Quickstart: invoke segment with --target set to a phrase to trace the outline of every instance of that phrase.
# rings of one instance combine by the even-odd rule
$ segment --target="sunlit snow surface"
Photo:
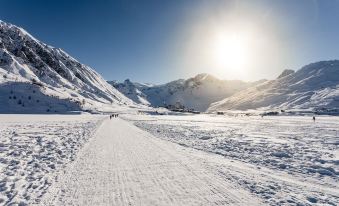
[[[225,178],[230,179],[259,196],[266,202],[272,205],[286,205],[323,203],[327,205],[339,205],[339,117],[318,117],[314,123],[312,117],[306,116],[265,117],[255,116],[250,117],[244,116],[213,116],[205,115],[183,116],[155,116],[143,115],[135,116],[127,115],[126,119],[133,121],[135,125],[150,132],[156,136],[185,146],[225,156],[225,161],[229,161],[229,173],[225,174]]]
[[[218,174],[218,178],[237,188],[242,188],[254,194],[264,202],[273,205],[339,205],[339,149],[339,117],[318,117],[314,123],[310,116],[263,117],[255,116],[218,116],[202,115],[172,116],[130,115],[120,115],[143,129],[152,133],[155,137],[177,143],[185,147],[195,148],[206,152],[191,152],[196,156],[203,156],[201,164],[214,174]],[[77,157],[80,150],[89,139],[105,116],[85,115],[0,115],[0,205],[9,205],[13,204],[28,205],[40,202],[55,180],[65,170],[67,165]],[[185,166],[182,159],[176,160],[181,163]]]
[[[38,202],[51,184],[57,172],[69,162],[74,160],[78,151],[89,138],[103,117],[92,115],[0,115],[0,205],[4,205],[14,203],[24,205]]]

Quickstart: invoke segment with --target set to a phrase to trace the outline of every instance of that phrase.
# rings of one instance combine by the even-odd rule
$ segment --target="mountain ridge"
[[[183,106],[190,109],[201,111],[205,111],[211,103],[222,99],[236,92],[246,88],[257,83],[255,82],[246,82],[239,80],[221,80],[207,73],[202,73],[187,79],[180,79],[168,82],[168,83],[157,85],[148,85],[131,82],[130,80],[120,83],[111,81],[110,83],[121,92],[132,99],[139,99],[136,103],[140,103],[143,101],[147,102],[154,107],[174,105],[178,102]]]
[[[311,110],[339,108],[339,60],[330,60],[311,63],[294,72],[287,74],[283,72],[277,79],[268,81],[242,91],[218,102],[212,104],[208,111],[226,110],[233,109],[239,110],[256,109],[272,109],[276,108],[283,109],[311,109]]]
[[[2,96],[1,104],[8,109],[0,109],[0,113],[12,110],[12,112],[27,112],[31,110],[37,112],[45,112],[52,109],[49,107],[58,107],[57,112],[72,110],[96,110],[107,109],[121,105],[131,105],[134,103],[127,98],[109,84],[93,69],[81,63],[61,49],[50,46],[38,40],[25,30],[12,24],[0,20],[0,87],[8,87],[8,85],[15,89],[15,85],[19,82],[21,90],[18,90],[16,96],[20,96],[21,102],[25,101],[25,106],[20,105],[21,107],[13,106],[17,103],[13,99],[14,95],[9,95],[6,89],[1,89],[0,97]],[[31,92],[30,87],[34,87],[35,93],[38,89],[40,95],[54,97],[54,99],[41,97],[39,101],[28,101],[28,96],[24,93]],[[58,104],[54,105],[54,100],[62,100],[63,106]],[[30,99],[38,93],[29,95]],[[24,90],[23,82],[28,87]],[[17,92],[12,89],[13,93]]]

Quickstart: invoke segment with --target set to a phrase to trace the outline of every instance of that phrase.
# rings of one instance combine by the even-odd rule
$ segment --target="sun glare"
[[[229,74],[233,76],[237,76],[244,72],[247,67],[249,63],[250,58],[249,43],[248,39],[243,35],[238,34],[234,33],[229,34],[225,32],[222,32],[217,35],[214,41],[212,51],[212,55],[216,66],[219,71],[218,73],[222,73]]]

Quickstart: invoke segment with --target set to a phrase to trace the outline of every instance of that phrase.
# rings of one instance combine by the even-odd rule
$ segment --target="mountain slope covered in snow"
[[[147,85],[143,85],[131,82],[129,79],[127,79],[122,83],[118,83],[114,81],[109,81],[107,82],[116,88],[116,89],[122,93],[127,97],[136,103],[146,105],[150,105],[145,94],[140,89]]]
[[[213,111],[233,109],[238,109],[242,110],[251,109],[259,109],[257,108],[268,109],[276,108],[283,109],[300,109],[323,110],[331,110],[339,108],[339,60],[335,60],[331,61],[323,61],[310,64],[305,66],[296,72],[284,71],[277,79],[265,82],[261,84],[249,88],[223,100],[212,104],[208,111]]]
[[[109,84],[96,72],[91,68],[80,63],[61,49],[52,47],[36,39],[23,29],[14,25],[0,21],[0,112],[5,113],[17,112],[21,113],[50,112],[62,112],[74,110],[83,110],[98,111],[109,110],[120,105],[130,105],[134,103],[127,98]]]
[[[255,83],[249,83],[237,80],[221,80],[209,74],[200,74],[192,78],[186,80],[182,79],[177,80],[161,85],[151,85],[136,83],[127,80],[122,83],[110,82],[114,87],[137,103],[149,104],[153,106],[157,106],[174,105],[178,102],[187,108],[201,111],[205,111],[211,103],[221,100],[231,95],[248,87],[257,84]]]

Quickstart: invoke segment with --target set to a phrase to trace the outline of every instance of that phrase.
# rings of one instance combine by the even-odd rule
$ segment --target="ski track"
[[[159,139],[127,122],[120,119],[105,120],[93,138],[80,152],[76,161],[67,168],[58,178],[55,184],[50,188],[49,192],[41,203],[43,205],[264,205],[259,199],[233,182],[227,180],[220,172],[208,164],[213,164],[207,159],[210,155],[193,155],[201,152]]]

